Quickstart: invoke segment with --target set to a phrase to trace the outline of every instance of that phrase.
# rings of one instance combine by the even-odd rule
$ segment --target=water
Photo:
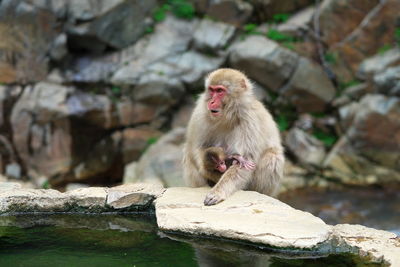
[[[255,247],[251,245],[209,238],[187,237],[180,235],[163,233],[158,230],[153,217],[142,215],[61,215],[41,216],[33,215],[0,217],[0,266],[81,266],[85,267],[96,266],[230,266],[366,266],[364,261],[355,256],[346,254],[317,257],[307,254],[290,254]],[[380,266],[374,263],[367,266]]]
[[[373,187],[358,187],[339,189],[327,189],[309,188],[288,192],[279,196],[279,199],[295,208],[309,212],[319,217],[327,223],[332,225],[340,223],[359,224],[377,229],[385,230],[393,232],[400,236],[400,191],[398,186],[385,187],[387,188]]]

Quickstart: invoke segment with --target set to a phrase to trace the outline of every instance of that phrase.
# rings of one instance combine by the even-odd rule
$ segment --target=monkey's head
[[[205,150],[205,159],[206,169],[213,170],[217,170],[222,173],[224,173],[225,172],[227,168],[225,160],[225,154],[222,148],[218,147],[210,147]]]
[[[205,84],[207,108],[210,113],[211,117],[217,118],[222,116],[230,107],[239,101],[245,96],[251,94],[252,87],[250,82],[244,74],[237,70],[227,68],[223,68],[214,71],[210,73],[206,79]]]

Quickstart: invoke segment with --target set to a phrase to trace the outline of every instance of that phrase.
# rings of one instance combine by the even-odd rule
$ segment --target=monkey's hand
[[[204,199],[204,204],[205,206],[209,206],[217,204],[225,200],[225,196],[222,194],[221,194],[214,190],[211,190],[206,196],[205,201]]]
[[[233,163],[239,165],[240,168],[243,168],[247,170],[254,170],[256,166],[256,164],[255,163],[251,161],[246,159],[240,155],[236,154],[229,156],[229,158],[234,160]]]

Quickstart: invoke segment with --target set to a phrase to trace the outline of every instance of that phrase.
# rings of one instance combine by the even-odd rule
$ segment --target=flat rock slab
[[[185,232],[191,234],[203,234],[247,241],[279,247],[308,248],[314,247],[319,243],[327,240],[330,234],[330,226],[326,225],[322,220],[306,212],[297,210],[273,198],[255,192],[245,191],[239,191],[224,201],[214,206],[204,206],[203,201],[210,188],[177,188],[168,188],[156,201],[156,214],[158,226],[164,230]]]
[[[161,185],[157,185],[142,183],[135,184],[126,184],[119,186],[114,187],[109,189],[107,200],[107,204],[111,207],[116,210],[124,209],[128,209],[132,207],[136,207],[140,206],[143,207],[147,207],[155,198],[161,196],[165,189]]]
[[[369,228],[361,225],[340,224],[333,226],[333,230],[332,237],[338,239],[339,243],[344,243],[357,249],[360,256],[368,256],[373,260],[379,262],[383,259],[385,261],[391,266],[400,266],[400,237],[393,233],[385,231]]]

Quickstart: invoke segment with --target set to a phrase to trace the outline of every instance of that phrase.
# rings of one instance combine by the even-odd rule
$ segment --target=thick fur
[[[207,178],[202,175],[201,170],[203,162],[202,152],[205,148],[215,146],[222,147],[227,155],[238,154],[256,163],[256,169],[250,171],[233,165],[228,169],[206,197],[205,204],[210,205],[218,203],[238,190],[252,190],[269,195],[274,195],[279,185],[283,172],[284,158],[279,131],[272,117],[265,107],[254,96],[252,86],[246,76],[237,70],[229,69],[218,69],[207,76],[205,84],[206,90],[199,98],[188,125],[183,161],[184,177],[187,185],[193,187],[207,186]],[[219,117],[212,117],[207,108],[207,102],[210,98],[207,89],[209,85],[223,85],[228,89],[228,93],[223,100],[222,113]]]

